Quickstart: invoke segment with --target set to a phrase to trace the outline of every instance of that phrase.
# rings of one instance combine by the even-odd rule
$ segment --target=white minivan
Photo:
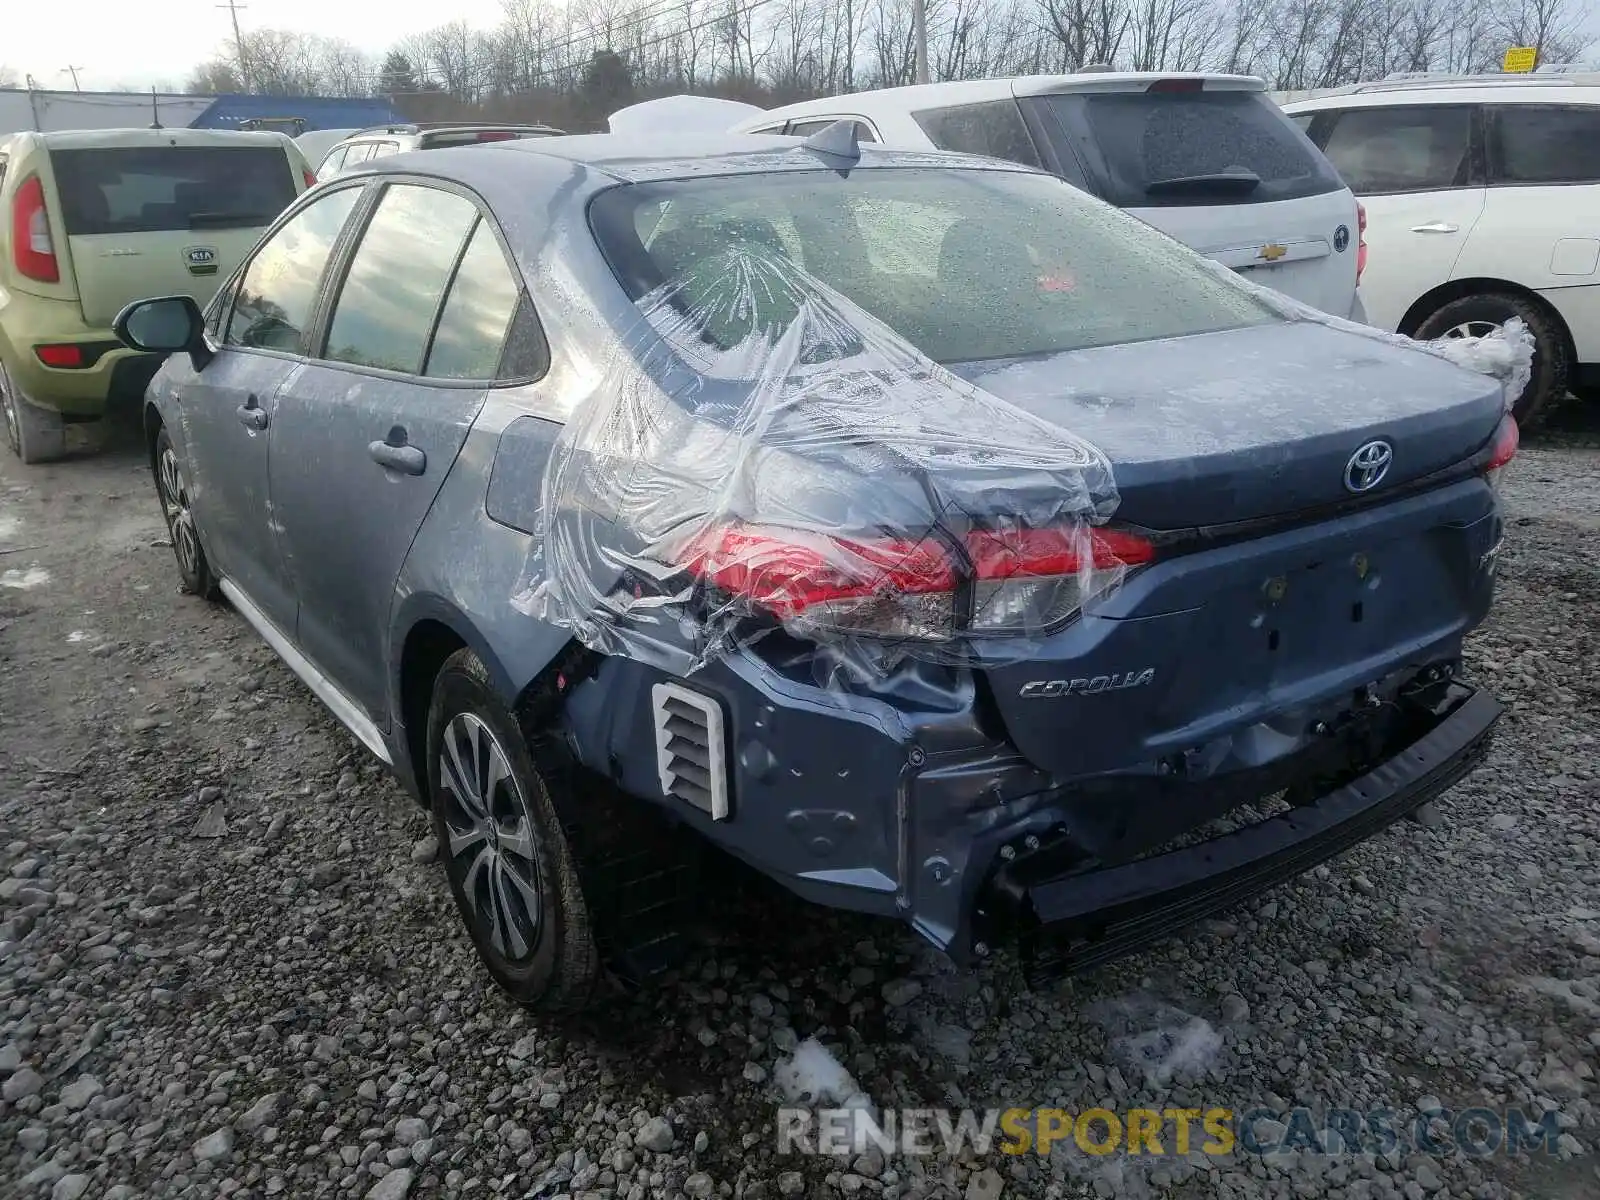
[[[773,109],[739,122],[733,131],[807,136],[838,120],[854,120],[858,138],[903,148],[933,148],[991,156],[1046,169],[1134,215],[1213,259],[1310,306],[1343,317],[1365,320],[1356,288],[1364,256],[1361,207],[1324,156],[1272,101],[1261,78],[1234,75],[1085,71],[1078,74],[944,82],[848,94]]]

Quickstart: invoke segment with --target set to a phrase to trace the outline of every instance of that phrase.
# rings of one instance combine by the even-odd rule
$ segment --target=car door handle
[[[259,406],[259,399],[256,395],[252,394],[247,396],[245,403],[237,407],[236,412],[240,421],[248,428],[255,430],[265,430],[269,424],[268,413]]]
[[[1427,234],[1438,233],[1445,234],[1459,232],[1459,225],[1440,221],[1435,221],[1411,227],[1412,232]]]
[[[400,426],[394,426],[384,440],[376,440],[369,443],[369,453],[373,460],[385,468],[409,475],[422,475],[426,468],[426,454],[421,448],[408,443],[406,430]]]

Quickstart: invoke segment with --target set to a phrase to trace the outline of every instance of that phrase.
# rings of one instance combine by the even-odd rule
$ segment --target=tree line
[[[572,130],[602,128],[606,114],[636,100],[680,92],[711,94],[763,104],[913,82],[912,0],[570,0],[505,0],[502,21],[492,29],[474,29],[459,20],[404,39],[383,56],[368,56],[346,42],[298,32],[259,28],[195,71],[187,86],[194,92],[246,91],[282,95],[387,95],[413,119],[466,117],[547,121]],[[1585,0],[1214,0],[926,0],[929,72],[938,80],[1066,71],[1100,63],[1136,70],[1223,70],[1263,76],[1275,89],[1312,89],[1378,78],[1395,71],[1496,71],[1506,47],[1535,46],[1543,62],[1576,62],[1590,47]]]

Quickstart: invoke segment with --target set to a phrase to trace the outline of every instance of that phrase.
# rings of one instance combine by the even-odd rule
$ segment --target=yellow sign
[[[1503,72],[1508,73],[1528,73],[1533,71],[1537,63],[1538,53],[1536,47],[1512,47],[1505,52],[1503,63]]]

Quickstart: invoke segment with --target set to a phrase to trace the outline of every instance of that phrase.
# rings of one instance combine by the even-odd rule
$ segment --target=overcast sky
[[[16,75],[19,84],[31,73],[40,87],[70,89],[73,82],[65,67],[76,66],[84,89],[110,89],[122,84],[145,87],[163,82],[180,88],[194,66],[213,57],[232,31],[228,10],[205,0],[0,0],[0,64]],[[301,30],[346,40],[374,54],[385,50],[400,38],[459,18],[484,29],[497,23],[501,10],[499,0],[352,0],[254,0],[239,10],[240,26]]]

